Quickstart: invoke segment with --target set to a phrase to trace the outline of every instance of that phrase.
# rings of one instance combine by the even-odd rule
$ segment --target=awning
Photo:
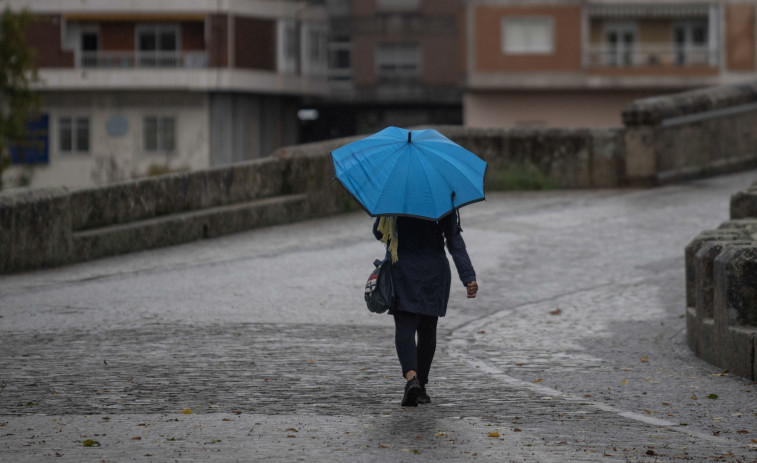
[[[677,18],[708,17],[711,4],[706,3],[674,4],[660,4],[644,3],[632,4],[629,3],[625,4],[596,4],[588,6],[588,13],[590,18]]]

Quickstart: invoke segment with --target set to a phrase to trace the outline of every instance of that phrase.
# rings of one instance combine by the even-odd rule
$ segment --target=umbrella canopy
[[[389,127],[373,135],[338,148],[331,153],[336,172],[336,177],[371,216],[393,215],[418,217],[437,221],[456,208],[484,199],[483,182],[487,164],[471,152],[459,146],[433,129],[421,130],[408,130],[395,127]]]

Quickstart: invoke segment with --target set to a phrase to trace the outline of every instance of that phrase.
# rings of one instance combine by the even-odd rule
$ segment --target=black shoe
[[[420,394],[422,389],[417,377],[414,377],[406,383],[404,395],[401,404],[403,406],[409,406],[416,407],[418,404],[418,398]]]
[[[425,386],[421,386],[421,391],[419,395],[418,394],[417,403],[420,404],[427,404],[431,403],[431,399],[429,395],[428,395],[426,391]]]

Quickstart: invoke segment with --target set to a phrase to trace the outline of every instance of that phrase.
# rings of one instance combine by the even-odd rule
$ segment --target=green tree
[[[34,18],[28,11],[12,12],[7,6],[0,18],[0,188],[2,188],[2,173],[11,163],[8,149],[9,143],[24,143],[27,139],[27,121],[38,111],[41,104],[41,97],[30,86],[39,80],[35,61],[36,55],[35,50],[27,43],[26,30]]]

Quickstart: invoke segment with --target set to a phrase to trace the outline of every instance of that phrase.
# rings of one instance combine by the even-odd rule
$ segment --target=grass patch
[[[519,190],[549,190],[558,188],[557,183],[548,176],[537,165],[527,160],[522,162],[513,163],[494,168],[490,167],[489,171],[486,178],[486,190],[506,191]]]

